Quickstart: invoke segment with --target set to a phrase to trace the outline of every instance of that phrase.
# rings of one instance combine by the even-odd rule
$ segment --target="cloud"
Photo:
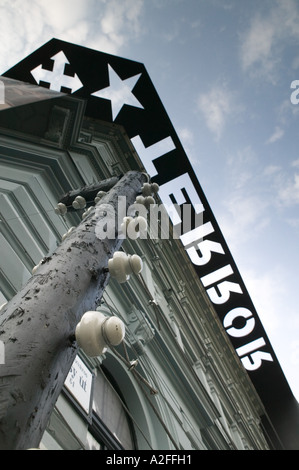
[[[236,190],[242,190],[248,182],[252,184],[252,179],[256,174],[256,166],[258,162],[257,156],[255,152],[250,145],[238,150],[234,153],[229,155],[226,160],[227,165],[226,166],[228,173],[226,177],[230,188],[233,188],[233,191],[236,192]]]
[[[286,212],[283,211],[299,203],[299,158],[291,162],[289,169],[283,165],[267,165],[260,176],[265,176],[264,185],[269,195],[271,191],[271,198],[269,202],[273,208],[279,211],[280,216],[285,213],[285,220],[296,229],[298,228],[298,218],[296,212],[291,216]]]
[[[277,126],[276,125],[274,132],[269,138],[266,142],[266,144],[270,144],[274,143],[282,138],[284,134],[284,130],[281,127]]]
[[[271,21],[257,17],[253,21],[249,30],[244,40],[241,48],[242,66],[245,71],[252,70],[254,65],[262,65],[263,70],[266,75],[270,75],[271,74],[275,64],[275,60],[272,56],[272,50],[275,34],[275,26]]]
[[[104,13],[100,19],[101,31],[115,46],[119,47],[123,46],[129,36],[135,36],[141,33],[141,29],[139,21],[143,4],[143,0],[124,0],[120,2],[116,0],[109,0],[108,2],[104,2],[105,6]]]
[[[36,4],[36,8],[40,7],[40,11],[43,16],[46,24],[50,27],[54,29],[63,30],[67,30],[71,28],[76,24],[81,21],[82,17],[84,19],[89,9],[93,7],[93,2],[89,0],[83,2],[80,0],[51,0],[51,2],[44,0],[32,1],[32,5]]]
[[[194,141],[194,137],[193,133],[189,128],[186,127],[182,128],[176,129],[179,137],[181,141],[183,146],[188,154],[189,154],[192,152]]]
[[[187,128],[182,128],[178,130],[178,132],[183,142],[187,144],[193,143],[193,138],[194,138],[193,134],[191,130]]]
[[[242,276],[256,309],[258,314],[267,333],[271,336],[281,328],[281,308],[283,308],[284,302],[284,298],[287,292],[287,288],[282,278],[282,272],[281,267],[276,267],[270,271],[263,272],[252,270],[242,270]]]
[[[298,4],[293,0],[284,0],[283,2],[276,0],[271,7],[263,17],[259,12],[255,15],[250,24],[249,28],[241,37],[240,55],[242,67],[244,72],[249,73],[251,77],[257,77],[265,79],[273,83],[276,79],[277,68],[280,62],[281,55],[283,48],[287,45],[290,40],[299,40],[299,15]]]
[[[272,195],[271,200],[273,205],[280,210],[294,205],[299,204],[299,159],[291,161],[290,169],[283,166],[271,165],[266,166],[263,171],[263,175],[265,178],[265,186],[272,190]],[[297,217],[288,217],[287,221],[297,229]]]
[[[143,10],[144,0],[124,0],[120,2],[116,0],[54,0],[50,2],[46,0],[32,0],[29,7],[29,2],[18,0],[1,0],[0,11],[0,60],[1,68],[0,73],[4,72],[43,44],[54,37],[95,49],[114,54],[120,53],[121,49],[129,43],[132,38],[136,38],[142,31],[140,23]]]
[[[265,167],[263,174],[267,177],[273,178],[276,175],[281,171],[281,167],[277,165],[269,165]]]
[[[194,146],[194,135],[190,128],[184,127],[180,128],[178,128],[177,131],[179,138],[188,156],[188,158],[191,164],[195,167],[199,164],[199,162]]]
[[[299,173],[295,173],[292,177],[289,177],[287,181],[286,180],[281,188],[280,187],[279,194],[279,200],[282,206],[289,206],[297,204],[299,204]]]
[[[205,119],[208,128],[214,135],[218,141],[221,137],[227,121],[227,118],[232,114],[235,109],[235,107],[232,93],[225,89],[217,87],[214,87],[213,89],[205,94],[200,94],[197,104],[198,108],[203,115]]]
[[[223,201],[222,205],[224,209],[222,213],[218,217],[219,223],[226,239],[227,239],[233,253],[243,252],[245,244],[254,240],[257,239],[264,230],[270,224],[270,217],[267,212],[269,204],[265,199],[261,199],[260,195],[247,195],[245,191],[232,191],[228,198]]]

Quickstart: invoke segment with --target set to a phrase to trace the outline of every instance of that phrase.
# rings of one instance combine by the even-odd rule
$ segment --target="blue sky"
[[[299,105],[291,103],[291,83],[299,78],[299,2],[294,0],[52,0],[0,0],[0,74],[4,72],[53,37],[124,57],[144,63],[197,174],[200,183],[209,201],[295,396],[299,399],[299,320],[297,296],[299,272],[299,164],[298,143]]]

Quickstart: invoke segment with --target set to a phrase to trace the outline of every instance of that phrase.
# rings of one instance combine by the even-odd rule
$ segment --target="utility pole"
[[[119,196],[125,197],[126,209],[133,204],[147,178],[145,174],[133,171],[124,175],[110,190],[69,235],[49,258],[45,258],[37,271],[26,284],[0,312],[0,340],[5,344],[5,364],[0,364],[0,450],[22,450],[38,447],[46,426],[70,368],[75,358],[78,347],[72,340],[76,326],[85,312],[97,308],[110,276],[107,271],[108,261],[120,247],[123,240],[117,237],[98,239],[95,228],[101,217],[116,219]]]

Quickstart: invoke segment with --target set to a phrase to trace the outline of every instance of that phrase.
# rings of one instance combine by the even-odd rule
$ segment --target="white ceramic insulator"
[[[116,346],[120,344],[123,340],[125,335],[125,328],[124,324],[118,317],[114,316],[113,316],[107,319],[103,326],[104,331],[106,339],[109,341],[107,343],[109,347],[109,345]]]
[[[86,199],[81,196],[77,196],[74,200],[72,204],[72,205],[74,209],[82,209],[86,207]]]
[[[106,195],[106,192],[104,191],[99,191],[96,196],[94,200],[96,204]]]
[[[143,187],[142,188],[142,194],[144,197],[149,196],[152,194],[152,190],[151,185],[150,183],[144,183]]]
[[[121,343],[125,335],[125,326],[121,319],[113,316],[108,318],[100,312],[96,311],[87,311],[82,317],[75,330],[75,334],[78,345],[88,356],[93,357],[100,356],[109,345],[115,346]]]
[[[61,215],[65,215],[67,211],[67,209],[66,205],[62,203],[58,203],[55,209],[55,213]]]
[[[142,259],[137,255],[135,254],[129,257],[129,263],[131,270],[131,272],[135,274],[139,274],[142,270],[143,266]]]
[[[131,273],[137,274],[141,271],[143,266],[141,258],[137,255],[128,255],[123,252],[115,252],[112,258],[108,262],[108,267],[111,277],[115,278],[119,283],[123,283],[129,280]]]

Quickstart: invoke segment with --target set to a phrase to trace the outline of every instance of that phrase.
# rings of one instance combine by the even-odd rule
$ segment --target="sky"
[[[191,162],[225,238],[294,395],[299,401],[299,317],[298,306],[299,252],[298,248],[299,228],[299,159],[298,146],[299,106],[299,56],[299,1],[294,0],[31,0],[0,0],[0,75],[53,37],[143,63],[147,70]]]

